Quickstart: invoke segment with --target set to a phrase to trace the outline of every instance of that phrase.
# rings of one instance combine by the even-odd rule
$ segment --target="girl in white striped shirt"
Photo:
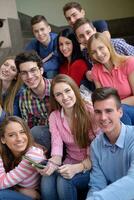
[[[35,144],[34,143],[31,137],[30,131],[28,127],[22,119],[18,117],[12,116],[11,116],[4,120],[4,121],[0,127],[0,200],[4,198],[4,199],[17,200],[17,199],[21,200],[39,199],[39,195],[37,191],[40,179],[40,176],[36,169],[30,163],[30,162],[23,158],[23,154],[27,156],[38,163],[46,159],[43,148],[39,147]]]

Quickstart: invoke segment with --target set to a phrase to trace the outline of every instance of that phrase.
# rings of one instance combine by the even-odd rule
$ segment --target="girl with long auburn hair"
[[[30,130],[26,123],[20,118],[16,116],[10,116],[5,118],[5,119],[0,126],[0,199],[8,199],[15,200],[13,199],[26,200],[39,199],[38,186],[39,188],[40,175],[37,171],[23,156],[25,155],[27,156],[38,163],[42,161],[46,158],[45,156],[44,149],[33,142],[33,140],[31,136]]]
[[[41,186],[42,198],[46,200],[54,199],[77,200],[77,190],[82,190],[86,191],[88,187],[89,176],[91,167],[91,164],[89,156],[89,146],[92,140],[94,139],[98,129],[94,121],[93,123],[94,115],[92,105],[89,104],[82,99],[77,85],[72,78],[66,75],[60,74],[53,79],[51,87],[50,97],[50,101],[52,109],[49,119],[49,124],[51,135],[51,157],[46,168],[40,171],[43,175]],[[66,152],[63,156],[63,149],[64,144]]]
[[[124,113],[129,117],[131,126],[132,125],[134,125],[134,57],[132,56],[119,55],[115,50],[110,41],[107,37],[105,37],[103,33],[94,33],[96,34],[92,35],[88,42],[88,48],[89,54],[93,62],[93,66],[91,74],[92,74],[92,78],[95,84],[96,88],[105,87],[111,87],[117,89],[118,92],[121,99],[121,101]],[[125,119],[124,122],[125,124]]]
[[[13,57],[7,57],[3,63],[0,67],[0,122],[2,122],[6,115],[15,115],[20,116],[19,101],[19,97],[20,93],[22,90],[21,85],[22,87],[22,82],[18,74],[18,72],[14,61],[15,57],[11,56]]]

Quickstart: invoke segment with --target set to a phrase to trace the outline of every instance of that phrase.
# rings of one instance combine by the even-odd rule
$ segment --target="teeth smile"
[[[105,122],[103,123],[104,122],[100,123],[105,126],[109,125],[109,122]]]

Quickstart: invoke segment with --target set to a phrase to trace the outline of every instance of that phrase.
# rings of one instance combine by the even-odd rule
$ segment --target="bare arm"
[[[87,80],[92,81],[93,81],[92,77],[91,76],[91,70],[88,70],[85,75],[86,75]]]
[[[100,83],[101,82],[95,81],[94,82],[96,88],[101,88],[102,87]]]
[[[132,73],[128,76],[128,78],[132,91],[133,95],[122,100],[121,102],[124,104],[126,104],[134,106],[134,72]]]

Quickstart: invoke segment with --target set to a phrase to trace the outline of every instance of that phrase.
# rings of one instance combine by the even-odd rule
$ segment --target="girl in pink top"
[[[37,191],[39,184],[40,180],[40,176],[36,169],[27,160],[23,158],[23,155],[25,155],[36,161],[38,163],[45,159],[45,157],[43,149],[38,147],[33,142],[29,129],[22,119],[18,117],[11,116],[5,119],[0,127],[0,198],[13,200],[12,199],[26,200],[35,199],[39,199],[39,194]]]
[[[106,37],[101,33],[95,33],[90,39],[88,42],[88,48],[89,54],[94,64],[92,70],[92,78],[96,86],[96,88],[103,87],[111,87],[117,89],[118,93],[119,93],[123,106],[124,110],[130,117],[132,121],[132,124],[134,124],[134,72],[134,57],[122,55],[117,54],[108,38]]]
[[[53,112],[50,115],[49,119],[49,123],[51,135],[51,157],[48,163],[48,166],[40,172],[44,175],[42,179],[41,189],[42,193],[42,199],[48,200],[52,199],[57,200],[61,199],[68,200],[77,200],[77,189],[85,191],[88,187],[88,184],[91,166],[89,155],[89,146],[91,142],[95,136],[98,129],[93,120],[94,116],[93,107],[82,99],[80,95],[79,89],[75,82],[67,75],[57,75],[52,82],[50,100]],[[63,145],[65,145],[66,153],[63,161]]]

